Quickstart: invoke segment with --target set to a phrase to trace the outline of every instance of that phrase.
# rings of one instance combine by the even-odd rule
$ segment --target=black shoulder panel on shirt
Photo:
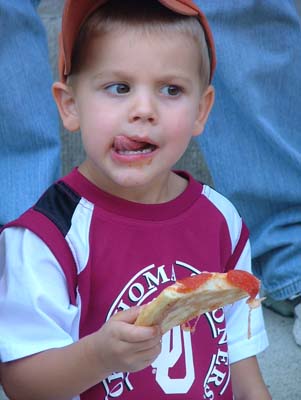
[[[81,197],[62,181],[60,181],[52,185],[41,197],[33,208],[36,211],[40,212],[51,220],[57,227],[65,237],[69,230],[71,226],[71,220],[75,210],[81,198]]]

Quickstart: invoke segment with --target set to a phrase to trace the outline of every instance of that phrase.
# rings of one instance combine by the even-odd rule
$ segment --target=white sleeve
[[[227,326],[228,346],[230,364],[257,354],[265,350],[268,345],[268,340],[263,318],[261,307],[252,310],[251,313],[250,325],[251,331],[251,337],[248,339],[248,326],[249,308],[245,298],[231,305],[227,305],[224,309],[226,317]],[[251,272],[251,265],[250,246],[248,241],[234,269],[246,270],[245,271]]]
[[[55,257],[43,241],[27,229],[11,227],[4,230],[0,236],[0,361],[4,362],[13,360],[52,348],[62,347],[70,344],[78,339],[79,308],[70,304],[65,276]]]

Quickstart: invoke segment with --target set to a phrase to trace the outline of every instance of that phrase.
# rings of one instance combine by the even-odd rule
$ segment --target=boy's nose
[[[147,122],[153,124],[157,122],[157,108],[156,103],[154,98],[151,94],[141,93],[134,96],[129,115],[130,122],[138,122],[136,121]]]

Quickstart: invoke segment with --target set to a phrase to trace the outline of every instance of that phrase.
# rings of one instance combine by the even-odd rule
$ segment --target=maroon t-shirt
[[[34,207],[13,224],[28,227],[44,240],[56,256],[64,271],[69,286],[70,302],[80,307],[80,320],[78,337],[82,337],[97,330],[115,313],[133,306],[146,304],[176,280],[204,271],[215,272],[224,272],[234,268],[247,242],[248,232],[233,206],[222,196],[196,181],[188,174],[184,174],[188,181],[187,189],[174,200],[161,204],[149,205],[131,202],[113,196],[100,190],[74,169],[71,173],[48,189]],[[176,327],[164,335],[162,342],[162,352],[150,367],[136,373],[116,372],[80,396],[84,400],[102,400],[114,398],[123,400],[162,399],[222,399],[229,400],[233,398],[231,384],[224,310],[220,309],[201,316],[194,334]]]

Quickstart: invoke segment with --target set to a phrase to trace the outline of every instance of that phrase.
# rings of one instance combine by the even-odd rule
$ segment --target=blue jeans
[[[300,20],[293,0],[267,0],[256,2],[252,0],[239,1],[201,0],[196,2],[206,14],[213,30],[217,52],[217,69],[213,84],[216,90],[216,101],[205,132],[198,140],[209,166],[216,188],[230,199],[236,206],[249,227],[253,256],[253,269],[262,281],[263,289],[277,300],[285,299],[301,291],[301,41]]]
[[[48,59],[48,49],[45,29],[36,11],[39,0],[0,0],[0,55],[1,59],[0,70],[0,225],[16,217],[35,202],[44,189],[60,175],[60,151],[59,120],[55,104],[52,98],[51,89],[52,80],[50,65]]]

